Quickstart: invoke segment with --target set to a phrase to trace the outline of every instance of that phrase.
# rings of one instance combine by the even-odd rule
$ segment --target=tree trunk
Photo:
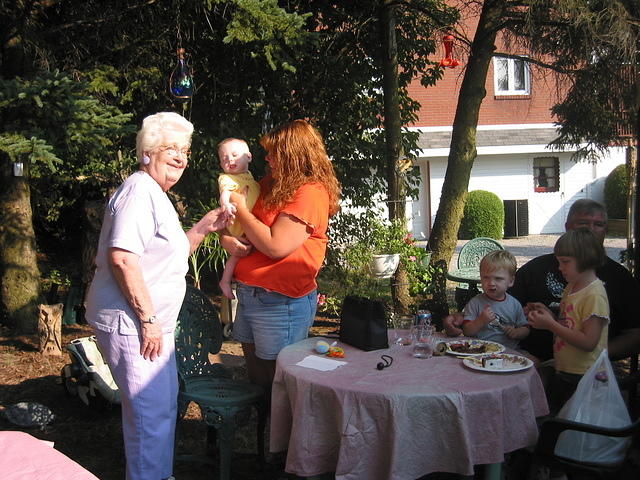
[[[82,269],[81,278],[82,290],[86,289],[91,282],[93,278],[95,270],[95,262],[104,212],[106,203],[104,199],[98,200],[84,200],[83,209],[84,214],[83,221],[84,226],[82,234]]]
[[[637,201],[640,197],[638,190],[640,186],[640,61],[635,70],[635,107],[636,111],[635,136],[635,162],[633,171],[634,175],[629,181],[630,185],[633,185],[631,200],[633,202],[630,215],[631,230],[630,241],[628,241],[628,248],[630,253],[628,260],[632,274],[636,280],[640,281],[640,206]]]
[[[506,10],[505,2],[498,0],[485,0],[460,91],[453,127],[448,163],[442,190],[439,206],[429,240],[429,246],[432,251],[432,262],[443,260],[448,264],[455,248],[471,171],[476,155],[476,133],[480,107],[486,93],[485,85],[488,70],[495,47],[495,39]]]
[[[403,170],[399,164],[402,153],[402,127],[400,111],[399,94],[398,61],[395,31],[396,27],[395,16],[395,0],[384,0],[381,15],[381,21],[383,45],[383,81],[384,103],[384,123],[385,139],[386,175],[388,187],[388,208],[390,221],[404,220],[406,215],[406,185]],[[405,269],[401,263],[391,281],[391,287],[394,309],[397,313],[408,313],[411,298],[409,292],[408,277]]]
[[[35,236],[33,228],[30,198],[30,191],[28,183],[29,167],[28,163],[24,164],[24,177],[13,177],[13,163],[6,156],[0,160],[0,283],[1,287],[0,300],[2,304],[3,313],[7,316],[8,324],[14,326],[18,333],[33,333],[37,325],[37,309],[40,286],[40,274],[37,262]]]

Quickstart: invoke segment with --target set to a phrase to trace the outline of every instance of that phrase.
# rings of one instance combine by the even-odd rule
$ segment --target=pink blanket
[[[54,449],[52,443],[40,440],[26,433],[18,431],[1,431],[0,437],[0,477],[5,480],[100,480],[81,466],[60,452]]]

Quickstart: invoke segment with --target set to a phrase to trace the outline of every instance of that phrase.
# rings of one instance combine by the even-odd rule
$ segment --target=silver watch
[[[156,323],[157,319],[158,318],[154,315],[147,317],[147,320],[141,320],[141,323],[147,323],[152,324]]]

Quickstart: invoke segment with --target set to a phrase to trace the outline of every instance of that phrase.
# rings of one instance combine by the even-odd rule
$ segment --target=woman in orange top
[[[235,270],[238,304],[233,332],[234,338],[242,343],[250,381],[264,387],[269,393],[275,370],[275,360],[282,347],[306,338],[315,317],[317,298],[316,276],[325,258],[329,217],[337,213],[340,187],[320,133],[306,120],[295,120],[266,134],[260,141],[267,154],[270,172],[260,183],[261,193],[252,211],[247,210],[242,194],[233,193],[230,200],[237,206],[236,221],[240,222],[253,249],[230,236],[223,235],[223,245],[232,255],[245,254],[239,261]]]

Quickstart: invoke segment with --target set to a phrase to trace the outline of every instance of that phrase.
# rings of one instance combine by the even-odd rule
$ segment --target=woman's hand
[[[220,244],[230,255],[240,257],[244,257],[248,255],[253,248],[251,244],[245,243],[239,239],[225,232],[226,233],[221,232],[220,237]]]
[[[153,361],[161,355],[162,351],[162,327],[157,323],[141,323],[142,341],[140,352],[145,359]]]
[[[193,253],[208,234],[224,229],[227,225],[231,223],[233,219],[223,208],[220,207],[210,211],[203,216],[201,220],[196,223],[186,234],[190,245],[190,253]]]
[[[139,265],[139,256],[131,252],[113,247],[108,250],[108,257],[111,270],[122,293],[139,319],[146,319],[155,314],[154,308]],[[160,324],[140,323],[142,338],[140,353],[144,358],[153,360],[159,356],[162,349],[162,334]]]
[[[235,192],[231,192],[230,198],[230,202],[238,209],[242,208],[246,208],[246,192],[249,191],[245,188],[242,193]]]
[[[207,233],[212,233],[226,228],[233,218],[233,214],[220,207],[205,214],[199,223],[202,222],[204,223],[204,227],[207,231]]]

